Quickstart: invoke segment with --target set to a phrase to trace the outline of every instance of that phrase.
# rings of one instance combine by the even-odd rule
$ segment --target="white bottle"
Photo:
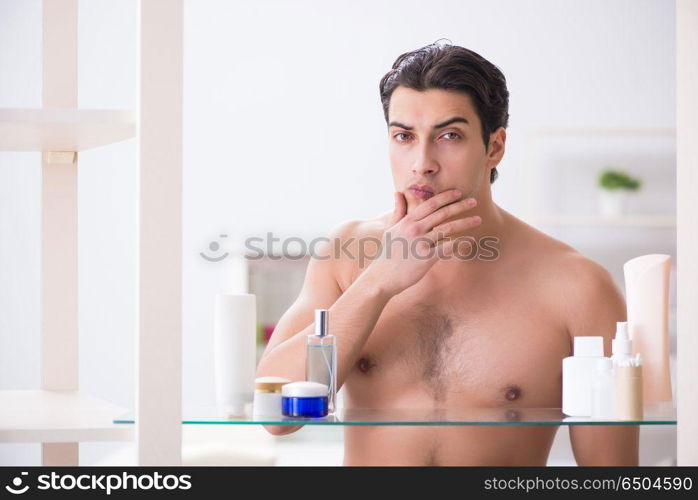
[[[615,392],[616,382],[613,362],[610,358],[604,357],[597,361],[595,370],[592,381],[592,400],[591,417],[597,419],[616,419],[616,401]]]
[[[612,341],[612,354],[611,358],[614,366],[631,358],[632,344],[629,335],[627,322],[617,322],[615,337]]]
[[[241,416],[246,414],[247,403],[252,402],[255,375],[256,345],[256,296],[252,294],[219,294],[215,296],[214,319],[214,359],[216,398],[219,411],[226,416]]]
[[[591,382],[598,360],[603,358],[603,336],[575,336],[574,341],[574,355],[563,359],[563,376],[562,411],[565,415],[587,417],[591,416],[592,389]]]

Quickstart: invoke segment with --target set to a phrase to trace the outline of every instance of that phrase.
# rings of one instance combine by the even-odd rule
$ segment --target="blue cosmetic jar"
[[[305,381],[303,382],[293,382],[282,386],[282,415],[291,417],[312,418],[324,417],[328,415],[328,386],[315,382]]]

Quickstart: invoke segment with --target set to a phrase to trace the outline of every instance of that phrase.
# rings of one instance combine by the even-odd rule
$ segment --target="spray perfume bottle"
[[[628,327],[628,322],[617,322],[615,337],[612,341],[612,354],[611,359],[613,360],[614,366],[619,364],[631,358],[632,348],[632,342],[629,336]]]
[[[336,339],[334,335],[329,334],[328,320],[329,312],[327,309],[315,309],[315,333],[307,336],[306,380],[323,384],[328,387],[328,414],[334,414],[336,409],[336,376],[337,372],[336,361]]]

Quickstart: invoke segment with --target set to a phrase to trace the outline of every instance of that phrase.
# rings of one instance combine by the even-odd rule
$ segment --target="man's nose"
[[[419,149],[418,156],[414,162],[412,170],[414,174],[423,176],[428,175],[432,175],[438,172],[439,168],[438,163],[431,153],[429,146],[425,146]]]

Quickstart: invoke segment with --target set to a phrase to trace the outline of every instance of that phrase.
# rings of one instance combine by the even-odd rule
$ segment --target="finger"
[[[478,216],[474,216],[447,222],[434,228],[424,236],[436,243],[443,238],[452,237],[458,234],[473,228],[481,224],[481,218]]]
[[[396,191],[394,195],[395,206],[392,218],[391,219],[391,225],[395,224],[405,216],[407,212],[407,205],[406,200],[402,192]]]
[[[449,189],[435,195],[424,202],[417,206],[413,212],[413,216],[415,220],[421,220],[445,205],[461,199],[462,195],[458,189]]]
[[[475,198],[469,198],[445,205],[426,217],[417,222],[417,225],[424,231],[428,231],[452,219],[462,218],[463,214],[477,205]]]
[[[446,258],[451,258],[454,253],[454,240],[449,238],[445,238],[440,240],[435,246],[436,253],[437,257]]]
[[[475,240],[471,237],[467,237],[465,238],[449,238],[441,239],[435,246],[436,251],[435,254],[436,258],[444,258],[448,259],[456,255],[460,258],[465,258],[471,255],[473,246],[475,244]]]

